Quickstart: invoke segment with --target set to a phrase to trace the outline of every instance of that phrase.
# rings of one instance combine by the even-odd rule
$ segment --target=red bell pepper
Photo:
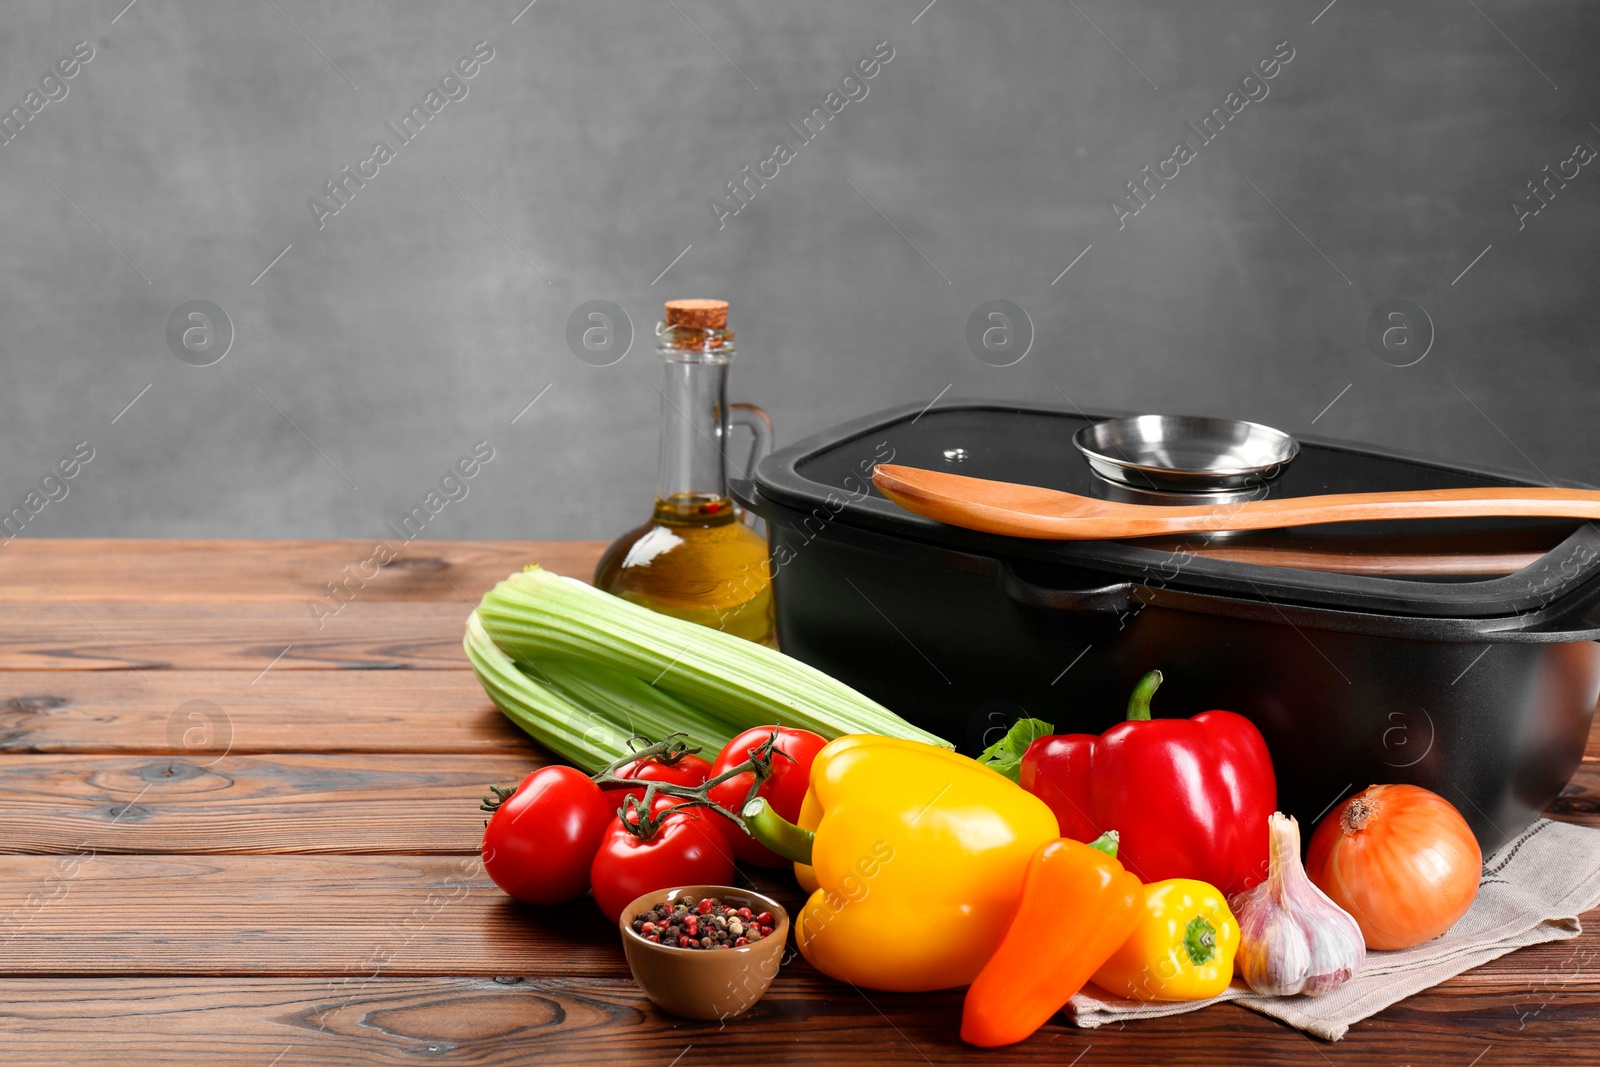
[[[1067,734],[1038,738],[1027,749],[1020,766],[1020,784],[1053,808],[1063,836],[1088,843],[1113,827],[1121,833],[1119,858],[1145,884],[1179,877],[1206,881],[1231,896],[1263,881],[1268,869],[1267,821],[1276,809],[1276,786],[1272,764],[1260,731],[1247,718],[1226,710],[1210,710],[1186,719],[1150,720],[1149,703],[1163,676],[1154,670],[1140,679],[1129,702],[1127,718],[1101,735]]]

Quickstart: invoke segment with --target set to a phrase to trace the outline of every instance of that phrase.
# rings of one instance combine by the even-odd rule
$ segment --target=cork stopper
[[[665,302],[665,321],[668,326],[683,326],[701,329],[726,329],[729,305],[726,301],[711,299],[678,299]]]

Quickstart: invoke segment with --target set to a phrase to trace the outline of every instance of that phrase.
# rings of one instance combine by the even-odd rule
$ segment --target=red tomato
[[[816,755],[827,743],[826,739],[810,731],[779,727],[772,755],[772,775],[761,787],[757,795],[764,797],[776,813],[792,823],[798,819],[802,802],[807,791],[811,766]],[[768,726],[747,730],[728,742],[712,765],[709,777],[715,777],[749,760],[751,751],[763,745],[775,728]],[[764,867],[783,867],[791,864],[741,832],[729,822],[726,834],[738,860]],[[736,814],[740,812],[754,779],[754,772],[746,772],[716,786],[709,792],[709,798],[724,808]]]
[[[699,786],[710,776],[711,764],[697,755],[685,754],[671,762],[663,762],[657,757],[627,763],[615,772],[616,777],[644,782],[655,781],[690,787]],[[604,790],[613,803],[613,809],[621,806],[625,797],[631,795],[643,800],[645,788],[626,788],[613,786]]]
[[[724,818],[704,809],[688,809],[667,814],[649,839],[641,839],[620,815],[613,818],[596,853],[590,874],[596,902],[608,918],[615,923],[628,904],[641,895],[658,890],[687,885],[729,885],[734,873],[733,858],[722,831],[712,821]],[[652,812],[656,816],[677,802],[671,798],[658,798]],[[629,820],[636,827],[636,816]]]
[[[614,819],[615,807],[588,776],[569,766],[551,765],[532,772],[491,815],[483,838],[482,857],[485,870],[497,885],[511,897],[530,904],[550,905],[565,903],[583,895],[588,888],[590,866],[609,822]]]

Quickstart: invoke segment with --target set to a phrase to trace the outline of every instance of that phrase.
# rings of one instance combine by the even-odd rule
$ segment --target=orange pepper
[[[1143,885],[1115,859],[1116,833],[1107,833],[1091,845],[1064,838],[1047,843],[1034,852],[1025,873],[1020,900],[1005,936],[966,994],[960,1036],[964,1041],[984,1048],[1016,1043],[1030,1036],[1070,999],[1133,933],[1143,914]]]

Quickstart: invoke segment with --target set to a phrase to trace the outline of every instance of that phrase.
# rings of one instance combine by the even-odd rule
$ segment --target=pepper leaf
[[[1024,718],[1015,723],[1003,738],[991,745],[978,757],[978,761],[1015,782],[1019,780],[1021,761],[1028,748],[1037,739],[1054,733],[1054,725],[1038,719]]]

